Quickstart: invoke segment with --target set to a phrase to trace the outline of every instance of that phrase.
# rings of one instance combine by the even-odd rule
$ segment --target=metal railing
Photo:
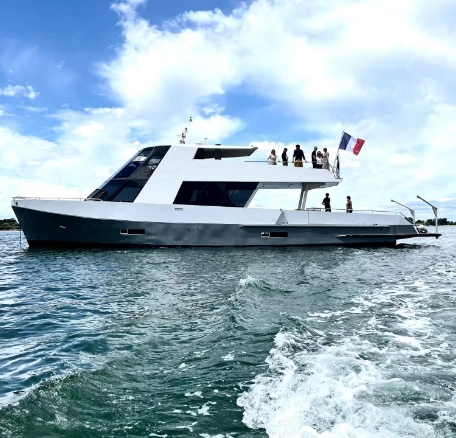
[[[372,214],[376,213],[389,214],[393,214],[397,215],[402,213],[397,211],[380,210],[366,209],[368,210],[360,209],[351,209],[351,212],[356,213],[368,213]],[[309,207],[304,210],[301,211],[307,211],[326,212],[326,211],[325,207]],[[332,208],[331,206],[331,212],[344,212],[348,213],[347,209],[346,208],[340,209],[342,208]]]
[[[14,202],[17,200],[58,200],[81,201],[90,201],[103,202],[102,200],[94,198],[62,198],[40,197],[27,197],[17,196],[12,198]],[[361,209],[352,209],[352,213],[366,213],[375,214],[379,213],[384,214],[390,214],[401,215],[405,217],[401,212],[389,210],[379,210],[367,209],[369,210]],[[316,212],[326,212],[325,207],[308,207],[303,210],[296,209],[295,211]],[[347,212],[347,208],[331,208],[331,212]],[[244,207],[247,208],[247,205]]]
[[[297,166],[291,161],[287,161],[285,165],[283,161],[279,160],[275,162],[265,160],[247,160],[244,162],[253,163],[258,163],[267,164],[272,166],[293,167],[298,167],[313,168],[319,170],[326,170],[330,172],[336,179],[340,179],[340,176],[338,170],[330,164],[326,163],[328,167],[327,168],[319,167],[313,167],[314,163],[310,161],[306,161],[302,162],[302,166]],[[317,164],[322,166],[324,164]]]
[[[30,197],[14,196],[16,197],[12,197],[13,201],[20,200],[59,200],[80,201],[101,201],[100,199],[84,198],[65,198],[59,197],[61,198],[51,197]]]

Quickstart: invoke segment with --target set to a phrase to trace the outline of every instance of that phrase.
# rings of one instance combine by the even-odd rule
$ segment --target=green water
[[[371,249],[330,248],[98,250],[31,250],[19,248],[18,233],[0,233],[0,436],[13,437],[292,437],[456,437],[455,367],[456,351],[456,258],[453,250],[456,239],[456,230],[446,228],[442,239],[419,240],[397,248]]]

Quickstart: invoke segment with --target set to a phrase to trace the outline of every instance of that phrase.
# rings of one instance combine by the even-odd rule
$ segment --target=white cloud
[[[36,113],[42,113],[47,111],[49,109],[45,107],[23,106],[17,106],[20,108],[25,110],[29,112]]]
[[[251,141],[260,148],[254,156],[264,160],[272,147],[280,151],[299,142],[308,156],[313,146],[327,147],[333,161],[342,129],[367,141],[359,156],[341,152],[341,169],[344,182],[330,192],[334,205],[343,206],[346,194],[351,194],[356,208],[384,207],[392,197],[402,202],[413,200],[417,194],[431,199],[456,197],[453,183],[456,129],[456,49],[454,45],[452,16],[456,15],[456,4],[450,0],[439,0],[431,4],[425,0],[378,0],[311,2],[300,0],[255,0],[249,6],[242,4],[228,15],[218,11],[188,11],[160,26],[151,25],[138,14],[138,6],[147,4],[145,0],[124,0],[112,6],[120,19],[124,40],[111,62],[100,62],[99,71],[106,92],[116,103],[114,108],[89,108],[80,112],[67,109],[54,114],[56,139],[52,142],[19,133],[19,127],[7,125],[0,132],[0,150],[7,158],[0,166],[1,173],[15,171],[21,181],[42,181],[71,188],[86,185],[90,191],[143,144],[176,142],[190,115],[194,121],[189,127],[188,142],[201,141],[208,136],[208,143],[222,142],[246,126],[246,121],[226,111],[231,106],[219,103],[232,97],[232,91],[246,90],[245,101],[251,94],[273,104],[276,112],[285,122],[285,126],[263,142]],[[292,192],[259,198],[258,204],[294,208],[298,195]],[[23,95],[33,99],[38,94],[31,87],[7,86],[0,91],[5,96]],[[309,193],[308,206],[320,206],[322,190]],[[280,143],[280,137],[289,139],[296,135],[294,142]],[[5,194],[13,189],[2,189]]]
[[[17,96],[23,96],[33,100],[39,95],[39,92],[35,91],[33,87],[28,85],[29,86],[13,85],[8,85],[5,87],[0,89],[0,96],[14,97]]]

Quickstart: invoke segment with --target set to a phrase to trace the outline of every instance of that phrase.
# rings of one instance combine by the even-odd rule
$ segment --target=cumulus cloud
[[[456,197],[452,179],[456,150],[454,146],[456,106],[456,52],[452,16],[456,15],[456,4],[450,0],[437,0],[430,5],[427,0],[358,0],[318,2],[299,0],[256,0],[247,5],[242,3],[229,14],[219,11],[188,11],[159,25],[154,25],[141,17],[141,7],[148,6],[146,0],[123,0],[112,6],[120,21],[123,42],[111,60],[100,60],[98,70],[102,84],[114,105],[109,108],[88,108],[83,111],[62,110],[53,115],[55,137],[52,142],[20,133],[16,127],[4,126],[0,134],[0,149],[7,157],[0,170],[15,169],[21,180],[42,181],[48,184],[47,195],[53,182],[70,188],[85,185],[90,190],[141,146],[153,143],[173,144],[184,127],[189,126],[188,142],[201,141],[206,137],[215,143],[229,138],[246,127],[247,122],[223,103],[241,95],[241,105],[249,105],[250,96],[262,98],[284,122],[272,138],[265,139],[260,125],[251,130],[260,136],[249,140],[260,148],[253,159],[265,159],[271,148],[281,149],[299,142],[308,156],[314,144],[329,149],[331,160],[335,157],[342,130],[367,141],[359,157],[343,152],[341,158],[343,183],[330,191],[333,203],[343,206],[346,194],[352,195],[355,208],[384,208],[392,197],[403,202],[413,201],[417,193],[430,199]],[[258,198],[257,205],[295,208],[298,194],[275,192]],[[22,95],[34,99],[37,94],[31,87],[9,86],[0,90],[2,96]],[[308,206],[319,206],[323,195],[321,191],[311,191]],[[12,189],[3,189],[4,197],[9,196]],[[194,118],[190,126],[186,121],[190,115]]]
[[[5,87],[0,89],[0,96],[5,96],[10,97],[21,96],[26,97],[33,100],[39,95],[39,92],[35,91],[33,87],[28,85],[29,86],[15,85],[8,85]]]

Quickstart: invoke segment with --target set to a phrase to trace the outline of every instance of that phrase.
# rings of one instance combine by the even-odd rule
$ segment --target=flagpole
[[[333,166],[333,170],[335,167],[337,162],[338,164],[339,162],[339,169],[340,167],[339,155],[340,153],[340,144],[342,140],[345,133],[345,131],[342,131],[342,134],[340,139],[339,144],[337,148],[337,152]],[[337,177],[340,178],[339,171],[337,173]]]
[[[343,137],[345,133],[343,130],[342,133],[339,143],[337,150],[337,152],[334,163],[333,168],[336,162],[336,160],[339,156],[340,147],[339,149],[339,147]]]

